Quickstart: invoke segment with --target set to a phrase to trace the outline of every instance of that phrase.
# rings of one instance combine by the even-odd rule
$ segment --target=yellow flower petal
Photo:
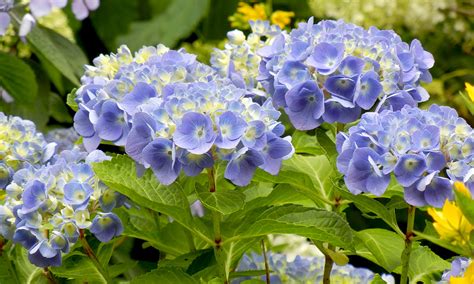
[[[468,93],[470,99],[474,102],[474,86],[466,82],[465,85],[466,92]]]
[[[271,20],[272,24],[278,25],[279,27],[283,29],[286,26],[291,23],[291,18],[295,16],[294,12],[291,12],[278,10],[271,14]]]
[[[470,198],[471,198],[471,194],[469,190],[464,184],[465,183],[459,182],[461,181],[456,181],[454,184],[454,186],[455,190],[459,192],[464,194],[466,196]],[[474,96],[474,93],[473,94]]]

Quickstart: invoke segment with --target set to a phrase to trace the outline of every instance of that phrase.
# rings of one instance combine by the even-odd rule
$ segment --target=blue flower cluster
[[[242,74],[255,74],[254,64],[240,63],[240,69],[234,68],[237,60],[229,60],[243,49],[243,54],[248,54],[245,50],[246,46],[256,46],[255,42],[265,45],[255,52],[260,58],[260,62],[257,80],[272,97],[275,106],[284,108],[295,128],[302,130],[314,129],[324,122],[332,122],[348,123],[357,120],[363,110],[380,109],[400,110],[404,105],[416,106],[418,102],[426,101],[430,96],[420,85],[421,81],[428,82],[432,80],[428,70],[434,65],[433,56],[423,49],[419,41],[414,39],[410,45],[401,40],[397,34],[388,30],[380,30],[374,27],[366,30],[361,27],[341,21],[324,21],[314,24],[312,18],[306,23],[300,23],[298,27],[289,33],[270,26],[268,22],[259,21],[252,23],[253,34],[249,35],[251,43],[228,45],[224,51],[215,53],[214,64],[218,70],[225,70],[234,78],[239,77],[231,72],[235,69]],[[260,37],[268,38],[264,44]],[[238,42],[242,41],[242,36],[238,36]],[[250,63],[259,60],[253,59]]]
[[[245,90],[238,88],[226,78],[214,78],[214,81],[168,84],[163,90],[163,96],[150,99],[147,103],[137,107],[133,116],[131,129],[125,147],[126,153],[139,163],[146,167],[151,167],[160,182],[166,185],[174,182],[182,169],[187,176],[197,176],[203,169],[212,167],[217,159],[228,161],[224,176],[238,186],[244,186],[249,183],[257,167],[276,175],[280,168],[282,160],[290,157],[294,151],[289,137],[281,138],[285,128],[277,120],[280,114],[273,106],[270,98],[261,105],[244,96]]]
[[[406,106],[400,110],[395,112],[387,110],[377,113],[367,113],[362,116],[361,120],[357,125],[350,128],[348,134],[340,132],[337,137],[337,149],[339,153],[337,164],[339,171],[344,174],[347,187],[353,193],[369,192],[379,196],[384,193],[390,181],[390,176],[392,172],[400,185],[404,187],[405,193],[405,200],[410,204],[416,206],[430,205],[436,207],[442,207],[446,199],[452,198],[452,181],[463,181],[474,191],[474,132],[464,119],[460,118],[454,109],[442,106],[433,105],[427,110],[421,110],[417,108]]]
[[[442,276],[441,281],[437,282],[440,284],[445,284],[450,283],[450,278],[453,277],[463,277],[467,269],[471,264],[472,266],[472,260],[468,258],[464,257],[457,257],[452,261],[451,265],[451,269],[444,272]],[[467,283],[468,279],[464,279],[466,282],[459,282],[462,283]]]
[[[114,208],[123,205],[126,200],[124,196],[105,186],[94,175],[90,163],[99,162],[108,158],[103,152],[97,150],[88,154],[77,149],[63,151],[53,157],[50,163],[39,168],[27,167],[20,170],[13,175],[13,182],[8,185],[6,190],[7,194],[4,204],[0,206],[0,235],[15,242],[20,244],[27,249],[30,262],[39,267],[56,266],[61,265],[62,253],[67,253],[87,228],[100,242],[108,242],[114,237],[121,234],[123,230],[122,224],[118,216],[111,212]]]
[[[83,138],[85,148],[89,151],[95,150],[102,140],[107,141],[119,146],[124,146],[130,129],[130,123],[138,105],[145,103],[152,98],[160,98],[165,87],[173,83],[196,82],[208,82],[215,74],[211,68],[196,61],[196,57],[181,50],[179,51],[170,50],[162,45],[155,47],[144,47],[133,55],[126,46],[121,46],[116,54],[102,55],[94,59],[94,66],[86,66],[86,71],[81,80],[83,85],[76,91],[76,98],[79,108],[74,117],[74,126],[76,130]]]
[[[301,283],[322,283],[325,261],[323,256],[309,257],[302,257],[298,255],[293,261],[289,261],[286,255],[268,252],[267,256],[270,272],[270,282],[275,284],[284,283],[292,284]],[[344,266],[334,265],[331,274],[331,282],[338,283],[346,283],[361,284],[370,283],[374,277],[374,273],[368,269],[362,268],[356,268],[349,264]],[[237,271],[265,270],[264,259],[262,255],[252,253],[250,254],[245,254],[238,266]],[[394,278],[390,275],[383,275],[382,278],[388,283],[395,283]],[[252,278],[248,277],[241,277],[231,281],[235,284]],[[260,279],[264,281],[266,276],[261,276]]]
[[[15,172],[25,167],[36,167],[48,161],[54,155],[56,144],[47,142],[41,133],[37,132],[34,123],[28,120],[24,120],[19,117],[13,116],[8,117],[0,111],[0,191],[4,189],[10,182]]]
[[[75,145],[75,144],[79,138],[79,136],[72,126],[71,128],[62,128],[54,129],[48,132],[45,136],[46,141],[49,142],[53,142],[57,144],[56,150],[58,153],[63,151],[64,150],[71,150],[75,147],[79,147]]]
[[[222,76],[229,78],[236,86],[247,90],[248,95],[267,97],[267,93],[265,92],[263,87],[258,81],[259,69],[261,58],[257,53],[257,51],[270,43],[274,36],[280,34],[282,30],[277,26],[271,26],[264,30],[258,32],[258,27],[265,23],[261,21],[251,21],[250,24],[254,32],[250,34],[246,37],[242,31],[238,30],[234,30],[227,33],[227,37],[228,41],[225,45],[225,49],[222,50],[215,48],[211,54],[211,66]]]

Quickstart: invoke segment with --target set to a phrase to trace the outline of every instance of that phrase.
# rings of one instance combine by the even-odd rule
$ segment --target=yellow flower
[[[467,92],[470,99],[474,102],[474,86],[466,82],[465,85],[466,92]]]
[[[470,265],[468,267],[464,273],[465,274],[461,277],[450,277],[449,282],[451,284],[470,284],[474,283],[474,261],[471,261]]]
[[[433,226],[439,235],[441,239],[447,240],[455,245],[462,245],[466,244],[469,240],[470,234],[474,227],[465,217],[462,213],[459,207],[456,206],[454,202],[447,200],[446,201],[441,211],[436,210],[432,208],[428,208],[428,212],[434,220]]]
[[[282,29],[286,26],[291,23],[291,18],[295,16],[294,12],[291,12],[278,10],[271,14],[271,23],[277,25]]]
[[[261,3],[257,3],[252,6],[244,2],[239,2],[237,10],[234,14],[229,17],[229,20],[232,27],[246,30],[250,27],[248,22],[251,20],[267,20],[267,15],[265,11],[265,5]]]

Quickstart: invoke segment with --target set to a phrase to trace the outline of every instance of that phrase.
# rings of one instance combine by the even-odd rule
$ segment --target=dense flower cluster
[[[41,267],[52,266],[59,266],[61,262],[61,253],[67,253],[72,245],[74,245],[87,229],[100,241],[107,242],[122,232],[122,224],[118,216],[111,212],[114,208],[123,205],[126,198],[98,181],[93,172],[90,163],[109,159],[103,152],[97,151],[88,154],[77,149],[64,151],[53,157],[52,162],[40,168],[27,167],[14,174],[13,181],[7,187],[7,196],[5,202],[0,208],[0,235],[17,243],[29,250],[29,260],[34,264]]]
[[[94,59],[94,66],[86,66],[86,73],[81,79],[83,85],[76,92],[76,98],[79,108],[74,118],[74,126],[77,132],[83,137],[84,145],[88,151],[96,149],[100,142],[104,140],[120,146],[124,146],[130,129],[130,123],[137,106],[154,97],[162,97],[163,88],[171,83],[198,82],[208,82],[215,74],[210,67],[197,62],[194,55],[188,54],[182,50],[178,51],[170,50],[161,44],[156,47],[144,47],[133,55],[126,46],[121,46],[116,54],[102,55]]]
[[[68,0],[29,0],[28,6],[31,13],[26,13],[22,19],[19,31],[19,36],[22,37],[26,36],[31,30],[37,19],[48,15],[58,9],[64,8],[67,4]],[[96,10],[99,6],[101,0],[72,0],[71,8],[75,16],[78,20],[82,20],[88,17],[90,11]],[[11,18],[9,11],[17,5],[23,5],[25,1],[5,0],[0,0],[0,36],[4,35],[9,26],[10,26]]]
[[[451,269],[443,273],[442,278],[439,284],[465,284],[474,282],[474,262],[470,259],[463,257],[458,257],[453,260],[451,265]]]
[[[57,144],[57,145],[56,149],[58,153],[62,152],[64,150],[71,150],[75,147],[79,147],[75,145],[76,142],[79,138],[79,136],[72,126],[71,128],[60,128],[49,131],[45,136],[46,141],[49,142],[53,142]]]
[[[293,148],[288,137],[281,138],[284,128],[277,120],[280,113],[273,108],[271,98],[262,105],[253,102],[251,98],[244,97],[246,91],[238,88],[225,78],[216,78],[210,82],[177,83],[167,85],[163,92],[163,96],[150,98],[147,103],[137,107],[132,120],[132,126],[125,147],[127,154],[146,167],[151,167],[158,179],[164,184],[170,184],[176,179],[182,169],[187,176],[196,176],[205,168],[212,168],[216,159],[227,160],[228,162],[225,172],[225,177],[241,187],[249,183],[255,170],[259,167],[272,174],[277,174],[282,160],[292,155]]]
[[[262,86],[258,81],[259,69],[261,58],[257,53],[257,51],[270,43],[274,36],[280,34],[281,30],[276,26],[270,26],[270,29],[262,31],[260,33],[256,32],[257,28],[263,23],[260,21],[251,21],[250,24],[252,28],[253,32],[246,37],[242,31],[238,30],[234,30],[227,33],[227,42],[224,49],[216,49],[212,52],[210,61],[213,68],[222,76],[228,77],[237,86],[244,88],[248,91],[248,95],[267,97]]]
[[[12,179],[14,173],[19,170],[26,167],[37,167],[49,160],[54,154],[56,144],[47,142],[41,133],[37,132],[34,123],[28,120],[24,120],[18,117],[14,116],[9,117],[0,112],[0,191],[4,189]]]
[[[269,267],[270,271],[270,283],[322,283],[324,267],[324,256],[308,257],[297,256],[293,261],[289,261],[285,254],[267,253]],[[353,283],[355,284],[370,283],[374,276],[373,272],[364,268],[356,268],[349,264],[344,266],[335,265],[331,272],[331,282],[338,283]],[[253,253],[244,255],[236,271],[242,271],[263,270],[265,269],[263,256]],[[383,279],[388,283],[395,283],[394,278],[390,275],[382,275]],[[232,281],[232,283],[241,283],[251,277],[241,277]],[[265,280],[265,276],[261,276],[260,279]]]
[[[427,111],[407,106],[399,111],[394,112],[386,110],[380,113],[367,113],[363,115],[358,125],[351,127],[348,134],[339,133],[337,137],[337,149],[339,153],[337,164],[339,171],[344,174],[347,187],[353,193],[369,192],[379,196],[384,193],[390,181],[390,174],[393,173],[399,184],[405,188],[405,200],[410,204],[417,206],[430,205],[436,207],[442,207],[446,199],[450,199],[452,195],[453,181],[463,181],[472,192],[474,188],[474,132],[464,119],[460,118],[454,109],[447,107],[432,105]]]
[[[363,110],[371,110],[378,103],[376,109],[389,109],[398,110],[405,105],[415,106],[429,97],[428,93],[419,85],[421,81],[429,82],[432,78],[428,70],[434,65],[433,56],[423,49],[419,41],[415,40],[409,45],[401,40],[394,31],[382,30],[372,27],[368,31],[358,26],[340,21],[324,21],[314,24],[312,18],[306,23],[300,23],[298,27],[289,33],[285,31],[277,32],[278,27],[270,26],[268,22],[255,22],[252,27],[254,32],[248,37],[263,36],[272,38],[256,53],[261,58],[257,80],[273,98],[274,106],[284,108],[292,123],[297,129],[308,130],[316,128],[323,122],[335,122],[348,123],[356,120]],[[234,61],[229,60],[228,70],[232,70]],[[216,66],[222,70],[226,66]],[[221,64],[226,60],[220,59]]]

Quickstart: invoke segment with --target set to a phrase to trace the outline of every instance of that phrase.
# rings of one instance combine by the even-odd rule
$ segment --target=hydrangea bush
[[[419,283],[472,281],[472,231],[474,227],[474,175],[474,129],[452,108],[435,105],[418,107],[430,98],[422,83],[430,81],[434,58],[416,39],[407,44],[394,31],[360,27],[340,20],[304,21],[293,29],[286,28],[292,16],[276,12],[270,17],[277,26],[261,20],[250,21],[251,34],[230,30],[224,49],[214,49],[209,67],[183,49],[172,50],[162,44],[134,48],[123,45],[114,53],[100,55],[85,67],[79,82],[74,74],[63,73],[68,82],[52,80],[58,92],[70,83],[78,86],[68,97],[68,104],[75,112],[73,120],[57,111],[52,113],[53,122],[72,123],[74,128],[52,130],[44,137],[31,121],[0,115],[0,281],[61,283],[71,281],[89,283],[244,283],[261,280],[271,283]],[[270,16],[264,5],[239,5],[239,12],[231,17],[235,23],[246,17]],[[67,1],[29,1],[31,14],[38,16],[65,6]],[[100,1],[71,1],[74,15],[81,20],[97,7]],[[16,16],[12,1],[6,1],[0,12]],[[299,235],[303,241],[280,239],[281,235]],[[69,62],[49,61],[55,69]],[[179,10],[173,0],[167,13]],[[442,258],[431,244],[444,248]],[[26,39],[35,44],[35,29]],[[54,106],[58,99],[53,94],[47,101]],[[23,97],[15,93],[13,104]]]

